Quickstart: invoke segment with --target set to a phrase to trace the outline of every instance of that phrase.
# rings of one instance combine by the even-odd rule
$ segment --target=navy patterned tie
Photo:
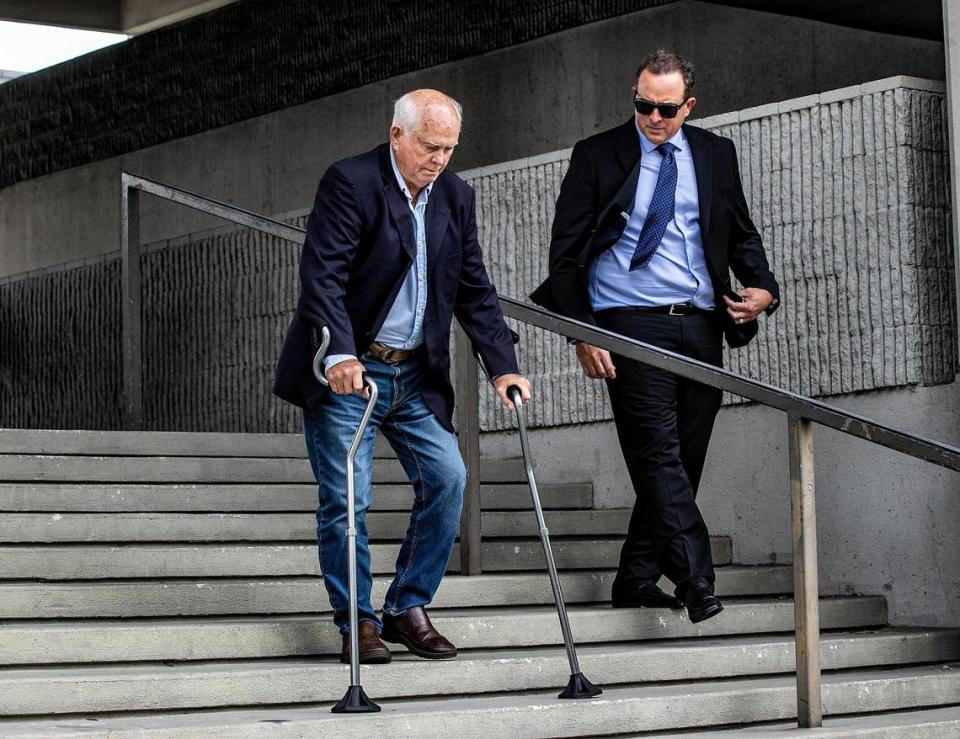
[[[675,196],[677,181],[677,165],[674,157],[675,145],[668,142],[656,147],[662,156],[658,177],[649,207],[630,265],[630,271],[645,267],[649,262],[660,245],[667,226],[673,220],[675,213]]]

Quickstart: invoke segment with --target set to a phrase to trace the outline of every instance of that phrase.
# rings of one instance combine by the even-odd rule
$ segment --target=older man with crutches
[[[308,453],[319,485],[318,532],[321,567],[337,625],[343,635],[342,661],[350,662],[346,480],[348,451],[368,405],[365,376],[379,387],[366,429],[356,448],[356,552],[357,628],[352,637],[358,644],[359,662],[389,662],[390,652],[380,639],[405,645],[411,652],[427,659],[453,658],[457,648],[434,629],[426,612],[445,571],[456,535],[466,475],[452,426],[453,392],[449,378],[449,345],[451,320],[455,315],[494,375],[497,395],[508,405],[507,388],[516,386],[528,400],[530,383],[519,375],[511,337],[485,269],[477,240],[473,190],[445,168],[460,138],[461,108],[453,99],[435,90],[416,90],[397,100],[388,144],[331,166],[320,182],[301,258],[299,303],[278,361],[274,393],[302,408]],[[397,559],[395,577],[387,593],[381,622],[370,602],[372,579],[364,512],[369,508],[375,427],[391,443],[414,487],[411,520]],[[312,366],[324,326],[331,334],[322,369],[330,389],[315,379]],[[341,710],[374,710],[356,696],[351,700]]]

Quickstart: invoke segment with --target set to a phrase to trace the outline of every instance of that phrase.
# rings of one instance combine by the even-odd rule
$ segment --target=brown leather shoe
[[[385,641],[403,644],[413,653],[426,659],[453,659],[457,654],[457,648],[438,632],[433,626],[425,610],[421,607],[415,607],[398,616],[393,616],[387,613],[383,613],[383,627],[381,635]]]
[[[379,637],[375,624],[368,621],[361,621],[359,625],[359,662],[363,664],[377,664],[390,663],[392,656],[389,650]],[[342,636],[342,646],[340,661],[349,665],[351,656],[350,634],[345,632]]]

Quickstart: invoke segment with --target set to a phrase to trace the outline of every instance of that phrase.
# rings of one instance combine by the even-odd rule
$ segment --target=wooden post
[[[792,514],[797,691],[798,726],[802,728],[813,728],[822,726],[822,711],[818,585],[814,469],[812,425],[808,420],[792,416],[788,419]]]
[[[461,327],[456,327],[456,421],[460,451],[467,471],[467,480],[460,523],[460,544],[461,574],[466,575],[480,574],[482,570],[481,555],[481,507],[479,421],[479,376],[478,365],[473,356],[471,343]]]

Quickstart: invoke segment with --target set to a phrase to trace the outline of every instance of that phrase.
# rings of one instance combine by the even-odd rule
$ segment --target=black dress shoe
[[[666,593],[656,583],[644,583],[632,588],[616,589],[612,596],[612,607],[617,608],[634,608],[639,607],[680,609],[684,607],[683,603],[677,598]]]
[[[714,594],[710,585],[705,582],[690,584],[680,595],[687,609],[689,620],[693,623],[698,623],[708,619],[720,613],[723,609],[722,603]]]

